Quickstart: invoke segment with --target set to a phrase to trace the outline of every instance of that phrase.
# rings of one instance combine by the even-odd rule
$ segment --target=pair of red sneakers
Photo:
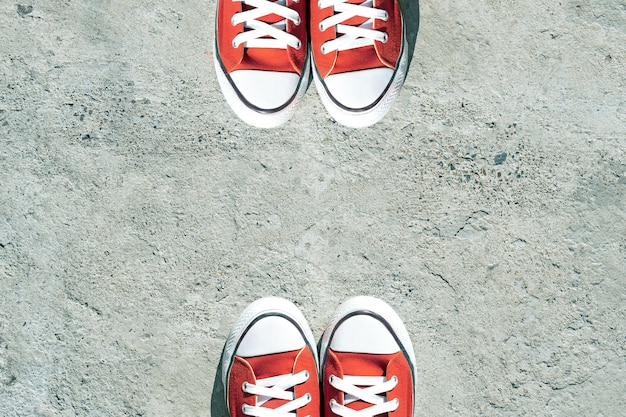
[[[409,417],[413,415],[415,387],[415,358],[409,335],[400,318],[389,305],[378,299],[370,297],[354,297],[340,306],[323,335],[320,345],[319,361],[314,339],[305,318],[297,307],[285,299],[272,297],[258,300],[246,308],[235,324],[226,344],[222,359],[223,381],[227,406],[231,417],[253,416],[264,417],[369,417],[377,416]]]
[[[275,127],[285,122],[292,116],[308,87],[312,73],[318,92],[326,109],[339,123],[351,127],[363,127],[371,125],[382,119],[391,107],[404,81],[408,64],[406,39],[401,10],[397,0],[218,0],[216,26],[214,62],[220,86],[229,105],[242,120],[256,127]]]

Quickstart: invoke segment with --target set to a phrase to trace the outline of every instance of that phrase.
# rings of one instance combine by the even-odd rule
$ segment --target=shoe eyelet
[[[392,376],[391,380],[397,383],[398,381],[398,380],[397,376],[393,375],[395,376]]]
[[[233,48],[237,49],[239,45],[233,40],[231,45],[232,45]]]
[[[329,378],[329,380],[328,380],[331,385],[332,383],[333,382],[335,377],[334,375],[330,375]]]
[[[246,391],[248,384],[247,382],[243,382],[242,387],[242,391],[245,392],[246,392]]]
[[[312,397],[310,393],[307,393],[306,392],[305,397],[309,403],[312,399]]]
[[[302,44],[300,40],[298,40],[298,42],[295,48],[296,50],[300,50],[302,45]],[[308,376],[307,377],[308,379]]]
[[[322,9],[322,2],[320,1],[318,1],[317,5],[318,9]]]
[[[236,26],[237,24],[235,21],[234,16],[233,16],[230,21],[230,22],[232,26]]]
[[[320,48],[321,53],[325,55],[327,52],[326,53],[326,49],[323,44]]]
[[[318,26],[318,29],[323,32],[326,29],[321,22],[320,22]]]
[[[385,14],[382,20],[384,21],[388,21],[389,15],[387,11],[385,11]]]
[[[301,23],[301,19],[298,15],[298,18],[293,21],[296,26],[299,26]]]
[[[382,42],[385,43],[389,42],[388,41],[388,34],[386,33],[384,33],[384,37]]]
[[[305,377],[308,381],[309,376],[310,376],[308,371],[307,370],[303,371],[305,372]]]

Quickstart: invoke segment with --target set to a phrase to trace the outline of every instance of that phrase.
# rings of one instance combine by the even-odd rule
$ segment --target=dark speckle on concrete
[[[29,5],[24,5],[18,4],[17,7],[18,14],[23,17],[30,14],[33,10],[33,6]]]
[[[506,161],[507,157],[507,153],[506,152],[503,152],[499,153],[495,156],[494,161],[495,165],[501,165]]]

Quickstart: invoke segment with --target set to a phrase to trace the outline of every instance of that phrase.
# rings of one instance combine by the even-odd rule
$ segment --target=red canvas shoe
[[[324,333],[320,348],[324,416],[329,417],[371,417],[376,416],[399,417],[412,417],[414,408],[415,378],[415,357],[408,333],[401,320],[389,305],[378,299],[370,297],[355,297],[342,304]]]
[[[398,0],[311,0],[310,13],[310,34],[313,59],[313,78],[322,101],[330,114],[340,123],[350,127],[363,127],[371,125],[381,120],[391,107],[405,79],[408,63],[408,49],[400,6]]]
[[[244,121],[254,126],[267,128],[279,126],[291,117],[308,87],[310,75],[308,56],[307,21],[307,0],[218,0],[216,24],[214,62],[219,83],[226,100],[235,113]]]
[[[317,358],[314,340],[308,325],[302,314],[295,305],[285,299],[272,297],[257,300],[247,307],[236,322],[225,346],[222,361],[222,372],[227,407],[231,417],[257,416],[262,417],[320,417],[320,402]]]

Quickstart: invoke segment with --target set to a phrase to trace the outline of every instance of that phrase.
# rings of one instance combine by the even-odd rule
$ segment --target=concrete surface
[[[353,294],[371,294],[387,300],[404,318],[415,345],[419,371],[417,416],[568,416],[620,417],[626,414],[626,4],[623,0],[423,1],[415,53],[405,87],[389,117],[371,129],[353,130],[336,125],[325,112],[312,85],[294,119],[281,130],[253,130],[235,119],[222,98],[211,63],[215,1],[32,1],[28,3],[0,2],[0,416],[209,416],[220,353],[233,321],[247,304],[263,294],[284,296],[300,305],[318,338],[336,305]]]

